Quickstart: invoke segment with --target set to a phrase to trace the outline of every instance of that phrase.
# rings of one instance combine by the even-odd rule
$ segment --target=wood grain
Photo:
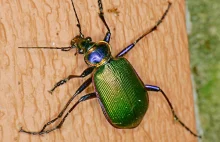
[[[124,142],[133,141],[141,142],[139,141],[186,142],[198,140],[177,123],[175,123],[168,105],[160,93],[149,93],[149,108],[142,122],[137,128],[128,130],[116,129],[111,126],[106,120],[96,99],[83,103],[77,107],[63,125],[62,129],[43,136],[34,136],[18,132],[21,126],[25,129],[36,131],[41,129],[43,124],[57,116],[59,112],[73,93],[85,79],[76,79],[69,82],[56,90],[52,97],[47,91],[59,80],[71,74],[80,74],[87,66],[84,62],[83,57],[79,55],[74,56],[75,51],[65,52],[50,50],[25,50],[16,48],[19,46],[68,46],[72,38],[78,34],[78,30],[76,26],[76,20],[71,5],[70,0],[18,0],[14,1],[0,0],[0,79],[1,83],[0,88],[0,142],[8,142],[17,141],[21,142],[28,141],[32,142],[41,141],[58,142],[87,141],[120,141]],[[188,46],[185,22],[185,11],[184,0],[175,0],[167,16],[164,21],[157,30],[142,40],[126,57],[132,64],[144,82],[148,84],[152,84],[160,86],[167,94],[174,107],[175,111],[185,124],[195,131],[195,124],[192,91],[190,76]],[[106,19],[112,32],[112,37],[111,41],[112,49],[112,54],[115,55],[125,47],[132,42],[145,31],[151,28],[161,16],[167,7],[167,0],[103,0]],[[95,42],[103,39],[106,30],[98,15],[97,0],[81,0],[75,2],[76,8],[81,22],[84,35],[92,37]],[[119,13],[107,12],[108,9],[118,8]],[[92,86],[81,94],[82,95],[94,90]]]

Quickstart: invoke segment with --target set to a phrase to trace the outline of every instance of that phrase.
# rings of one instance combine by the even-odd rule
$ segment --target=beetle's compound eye
[[[71,43],[71,48],[76,48],[77,47],[74,42],[74,44],[72,43]]]
[[[89,37],[84,38],[87,40],[85,41],[91,42],[93,40],[91,39],[93,38]]]
[[[79,54],[83,54],[84,53],[83,49],[79,49],[78,52]]]

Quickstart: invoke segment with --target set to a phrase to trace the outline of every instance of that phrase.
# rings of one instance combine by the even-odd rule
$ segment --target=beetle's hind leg
[[[108,42],[109,43],[111,35],[110,29],[106,21],[105,21],[103,9],[102,0],[98,0],[99,12],[99,16],[102,21],[107,29],[108,30],[105,36],[104,41]]]
[[[34,135],[40,135],[44,134],[49,133],[57,129],[60,129],[62,126],[64,122],[68,116],[77,105],[82,102],[90,99],[96,98],[96,93],[94,92],[95,93],[90,93],[81,97],[69,110],[58,125],[53,128],[48,130],[43,130],[45,129],[44,127],[41,131],[37,132],[33,132],[24,130],[21,128],[19,132],[22,132]],[[49,122],[46,124],[45,124],[46,126],[49,125],[48,123],[52,124]]]
[[[131,50],[136,44],[138,42],[144,37],[146,36],[157,29],[157,27],[161,24],[168,12],[170,8],[171,4],[172,3],[168,2],[168,6],[166,10],[159,21],[158,21],[154,27],[153,27],[148,31],[142,35],[131,44],[129,45],[116,55],[116,57],[121,57],[123,56]]]
[[[174,120],[178,122],[188,131],[193,135],[196,137],[202,138],[200,137],[202,136],[195,134],[197,133],[195,133],[181,121],[176,114],[171,103],[166,95],[163,91],[163,90],[159,88],[161,87],[150,85],[145,85],[146,90],[148,91],[161,92],[164,97],[166,100],[170,108],[173,115]]]
[[[55,89],[60,86],[64,84],[68,81],[74,78],[83,78],[90,74],[91,74],[94,69],[94,67],[88,67],[88,68],[84,70],[81,74],[82,75],[70,75],[66,78],[63,79],[56,83],[52,89],[48,90],[48,92],[52,94]]]
[[[40,134],[39,133],[44,131],[46,127],[53,123],[57,120],[62,117],[67,108],[74,98],[84,90],[91,84],[92,80],[91,76],[90,78],[85,81],[77,90],[73,96],[71,97],[62,110],[56,118],[46,123],[43,127],[40,132],[37,133],[36,134]],[[25,131],[21,128],[20,132],[24,132],[28,133],[29,132]],[[35,134],[34,132],[31,133],[34,134]]]

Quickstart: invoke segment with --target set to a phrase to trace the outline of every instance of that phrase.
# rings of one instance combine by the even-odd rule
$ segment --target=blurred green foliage
[[[220,141],[220,0],[188,0],[187,2],[190,13],[192,25],[192,29],[189,37],[191,65],[192,72],[194,76],[196,84],[196,88],[198,95],[198,101],[200,116],[201,123],[203,130],[203,142],[216,142]]]

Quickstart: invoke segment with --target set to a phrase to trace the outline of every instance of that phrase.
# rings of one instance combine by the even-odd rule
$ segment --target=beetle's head
[[[72,48],[76,48],[78,53],[80,54],[84,54],[96,43],[92,42],[92,41],[91,37],[87,37],[85,38],[81,36],[77,35],[79,36],[74,37],[71,42],[71,44]]]
[[[71,42],[71,44],[72,48],[76,48],[78,53],[80,54],[84,54],[84,59],[86,63],[90,66],[99,66],[103,64],[104,64],[109,61],[112,56],[111,55],[111,46],[106,42],[105,41],[93,42],[92,41],[91,37],[87,37],[85,38],[81,36],[75,36]]]

